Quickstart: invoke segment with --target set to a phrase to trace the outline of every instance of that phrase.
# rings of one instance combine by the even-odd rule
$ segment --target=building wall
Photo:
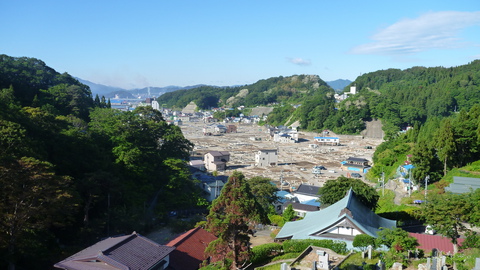
[[[226,164],[229,160],[229,155],[218,156],[214,156],[210,153],[206,153],[204,157],[204,162],[206,170],[211,171],[222,171],[226,169]]]
[[[256,155],[255,156],[255,166],[263,167],[270,166],[274,166],[278,165],[278,156],[276,151],[258,151]]]
[[[330,233],[335,234],[355,236],[356,235],[361,234],[361,232],[354,228],[350,227],[337,226],[332,228],[327,232]]]

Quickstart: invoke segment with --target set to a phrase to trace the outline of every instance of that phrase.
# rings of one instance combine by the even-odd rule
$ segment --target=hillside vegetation
[[[357,94],[339,103],[335,102],[332,89],[316,75],[302,75],[286,77],[277,77],[259,81],[251,85],[224,88],[204,87],[172,92],[159,97],[160,103],[181,108],[193,100],[201,109],[221,106],[234,107],[242,105],[252,107],[270,105],[276,108],[269,116],[268,123],[273,125],[286,124],[287,120],[300,120],[302,129],[317,131],[324,129],[330,129],[337,133],[346,134],[358,134],[365,128],[364,121],[378,118],[382,120],[387,138],[395,135],[399,130],[408,126],[418,126],[424,124],[429,117],[447,117],[463,109],[468,110],[480,100],[480,59],[466,65],[448,68],[438,67],[431,68],[415,67],[406,70],[392,69],[371,72],[358,77],[352,84],[357,86]]]
[[[60,74],[38,59],[28,58],[16,58],[0,54],[0,154],[0,268],[7,269],[6,264],[17,265],[19,269],[50,269],[54,262],[66,257],[103,237],[121,234],[129,234],[135,231],[143,233],[158,222],[162,222],[170,211],[196,208],[198,203],[203,203],[199,190],[191,178],[185,162],[193,145],[184,138],[180,128],[166,124],[161,114],[150,107],[140,107],[132,112],[122,112],[108,108],[107,103],[96,98],[92,99],[90,89],[66,73]]]

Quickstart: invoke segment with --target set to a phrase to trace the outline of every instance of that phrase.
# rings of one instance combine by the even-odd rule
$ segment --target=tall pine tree
[[[245,178],[241,172],[235,171],[229,178],[220,195],[213,203],[208,216],[206,226],[207,230],[214,234],[218,239],[210,243],[205,253],[211,258],[210,263],[220,263],[223,268],[238,269],[244,267],[250,256],[250,239],[249,234],[251,234],[255,225],[260,219],[259,210],[261,207],[256,201],[250,190]]]

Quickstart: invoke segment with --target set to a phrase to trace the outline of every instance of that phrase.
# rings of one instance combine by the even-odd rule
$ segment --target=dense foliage
[[[253,107],[261,105],[266,105],[298,103],[302,102],[306,96],[310,96],[314,93],[327,89],[333,93],[333,90],[323,81],[318,76],[300,75],[299,76],[283,77],[275,77],[259,81],[253,84],[249,85],[233,87],[224,87],[222,88],[210,86],[203,86],[187,90],[180,90],[163,94],[157,99],[160,104],[165,104],[169,107],[183,108],[189,103],[193,101],[201,109],[208,109],[221,106],[228,107],[236,107],[240,106]]]
[[[454,246],[454,253],[457,253],[458,249],[458,238],[460,238],[460,234],[468,231],[464,223],[468,218],[469,215],[474,213],[474,211],[470,211],[478,204],[478,200],[467,200],[468,197],[462,194],[456,194],[447,193],[443,194],[430,194],[428,202],[423,205],[422,210],[421,218],[437,232],[449,238]]]
[[[250,187],[242,173],[236,171],[229,177],[228,181],[222,189],[221,194],[218,198],[213,201],[209,214],[207,217],[206,229],[215,235],[218,238],[210,243],[205,252],[211,259],[211,263],[220,263],[223,268],[236,269],[245,265],[250,260],[251,252],[249,245],[249,234],[252,234],[255,224],[261,220],[261,214],[262,208],[256,200],[250,189]]]
[[[251,191],[259,205],[263,208],[261,212],[262,214],[261,221],[267,223],[268,223],[268,218],[267,214],[270,212],[273,205],[279,199],[276,195],[276,191],[278,191],[276,185],[272,183],[272,179],[265,177],[257,176],[249,179],[247,182]]]
[[[359,235],[355,235],[352,245],[353,247],[358,248],[363,252],[367,250],[370,245],[373,248],[377,247],[376,246],[375,237],[365,234],[357,234]]]
[[[431,118],[451,116],[462,109],[468,111],[480,100],[480,60],[476,60],[467,65],[449,68],[437,67],[432,68],[416,67],[404,70],[394,69],[382,70],[365,74],[357,78],[351,85],[355,85],[358,93],[337,104],[333,97],[334,91],[317,76],[305,75],[286,77],[276,77],[259,81],[251,85],[221,88],[204,86],[188,90],[180,90],[163,95],[159,98],[160,102],[172,106],[183,107],[193,100],[202,109],[220,106],[235,107],[242,105],[249,107],[264,105],[275,106],[274,111],[269,115],[267,123],[273,125],[285,124],[299,119],[302,129],[318,131],[326,128],[340,134],[358,134],[365,129],[365,121],[381,118],[387,140],[396,137],[399,130],[411,125],[418,128]]]
[[[345,242],[341,241],[328,240],[322,239],[321,240],[317,239],[304,239],[302,240],[287,240],[283,242],[283,246],[284,252],[303,252],[307,247],[312,246],[322,247],[330,249],[339,254],[347,254],[348,250]]]
[[[404,164],[407,159],[415,166],[411,173],[411,178],[414,183],[424,186],[427,177],[429,184],[439,181],[447,172],[454,168],[462,167],[475,161],[480,160],[480,105],[476,104],[468,110],[463,110],[449,117],[441,118],[433,117],[428,119],[425,124],[416,127],[405,133],[401,133],[380,145],[376,150],[373,159],[375,165],[368,174],[370,178],[375,178],[380,177],[381,173],[385,172],[387,179],[395,176],[397,167]]]
[[[48,269],[54,263],[103,237],[135,231],[143,232],[165,217],[169,211],[195,208],[200,192],[191,178],[185,162],[193,145],[184,138],[179,127],[167,125],[160,113],[150,108],[141,107],[131,112],[112,111],[104,98],[93,98],[88,87],[80,83],[68,74],[59,74],[39,60],[30,58],[15,58],[0,54],[0,149],[0,252],[0,268],[6,268],[5,264],[10,263],[26,269]],[[61,251],[60,246],[68,247],[69,251]]]
[[[349,190],[353,190],[355,195],[364,205],[373,210],[377,207],[377,203],[379,199],[379,196],[375,189],[359,179],[349,178],[341,176],[336,179],[327,180],[323,186],[319,190],[319,200],[323,207],[333,204],[345,197]]]

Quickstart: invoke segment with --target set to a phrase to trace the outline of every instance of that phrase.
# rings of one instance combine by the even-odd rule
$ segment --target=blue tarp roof
[[[414,165],[410,164],[409,165],[405,165],[401,166],[403,167],[407,170],[409,170],[415,168]]]

